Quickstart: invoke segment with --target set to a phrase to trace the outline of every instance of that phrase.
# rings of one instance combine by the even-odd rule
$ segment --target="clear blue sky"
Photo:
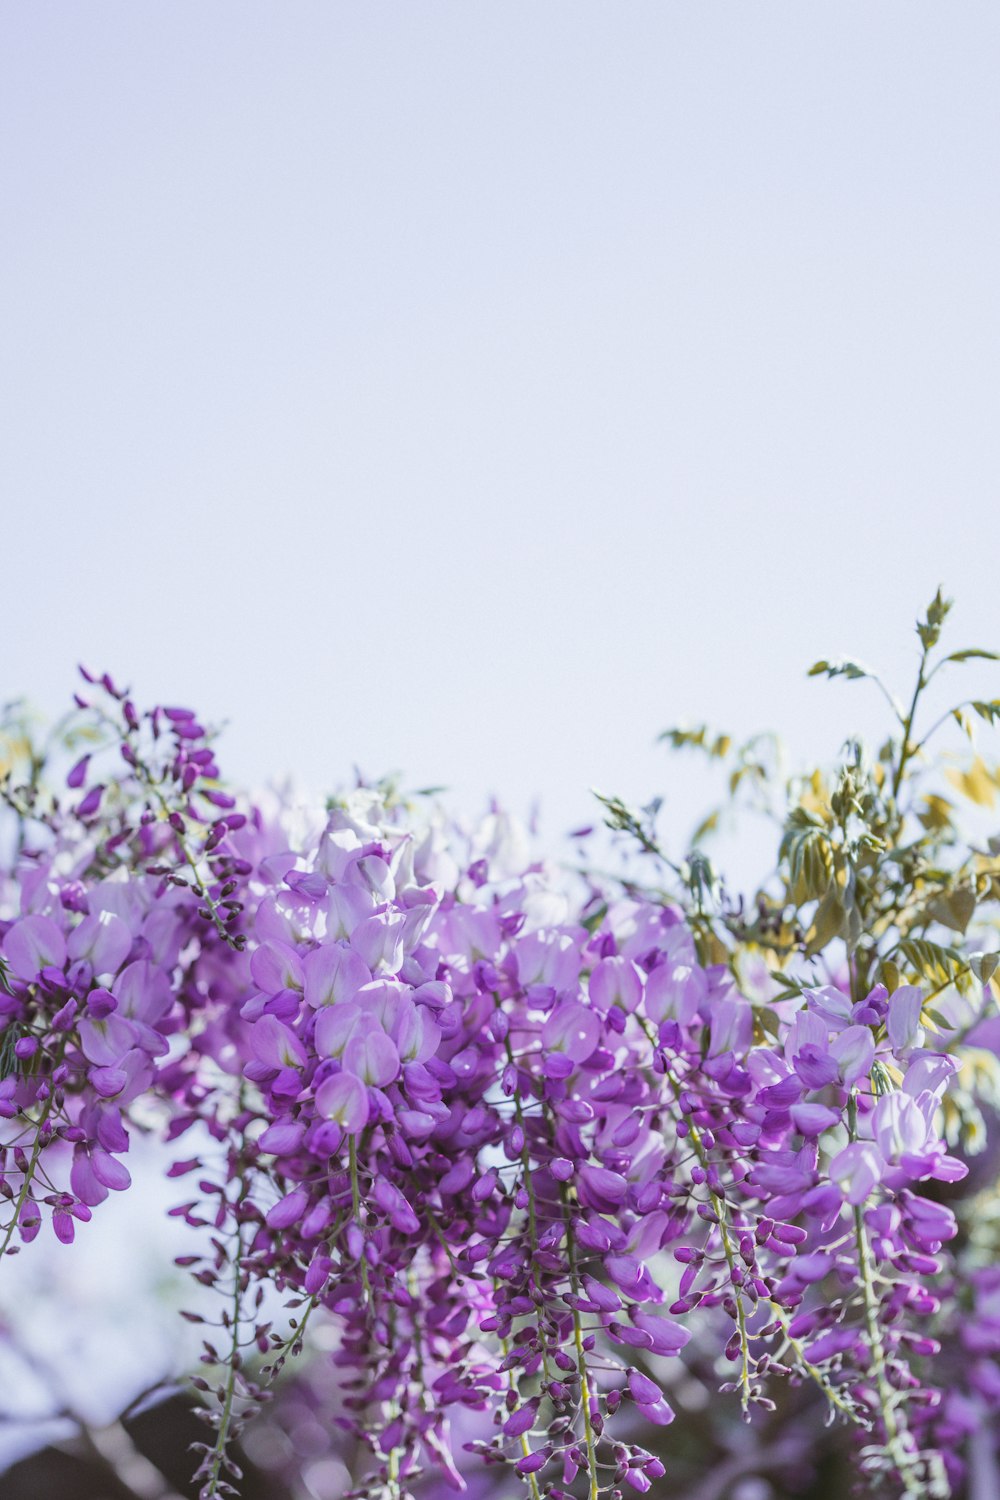
[[[845,650],[906,671],[912,618],[940,581],[959,597],[957,645],[996,643],[1000,360],[1000,12],[994,3],[562,3],[313,3],[35,3],[0,10],[0,377],[4,643],[0,696],[28,692],[48,710],[63,705],[79,657],[128,677],[144,699],[188,700],[230,725],[224,759],[247,782],[287,768],[328,787],[351,773],[401,768],[413,784],[447,782],[467,809],[495,790],[518,810],[541,798],[550,836],[588,817],[591,783],[638,798],[674,788],[668,816],[685,827],[695,811],[652,738],[667,723],[704,717],[744,732],[777,723],[797,750],[833,754],[843,729],[876,725],[878,702],[854,686],[807,684],[802,671],[816,655]],[[999,689],[969,667],[969,686]]]

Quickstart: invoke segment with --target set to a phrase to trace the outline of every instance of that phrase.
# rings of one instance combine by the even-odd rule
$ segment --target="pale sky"
[[[492,792],[521,812],[540,798],[548,837],[591,817],[591,784],[640,800],[665,791],[671,828],[693,822],[692,791],[652,741],[665,724],[705,718],[741,733],[778,725],[798,752],[830,757],[847,730],[879,725],[878,700],[857,686],[805,681],[814,657],[844,651],[909,672],[912,620],[941,581],[957,598],[955,646],[1000,643],[997,589],[1000,356],[1000,12],[995,3],[628,3],[415,0],[7,4],[0,6],[0,449],[4,698],[25,692],[53,713],[69,698],[79,658],[131,680],[140,700],[187,701],[230,726],[220,755],[244,783],[287,770],[330,788],[361,767],[451,786],[455,804],[473,810]],[[996,674],[968,668],[968,687],[998,697]]]

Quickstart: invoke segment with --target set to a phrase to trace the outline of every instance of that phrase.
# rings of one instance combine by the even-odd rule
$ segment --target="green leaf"
[[[970,705],[979,717],[992,724],[1000,718],[1000,699],[992,700],[973,700]]]
[[[929,793],[923,799],[923,810],[917,812],[917,817],[926,830],[932,833],[940,833],[953,827],[951,813],[954,805],[943,797],[934,793]]]
[[[970,800],[980,806],[992,807],[996,799],[996,782],[981,757],[976,756],[967,771],[948,767],[945,773],[948,780]]]
[[[768,1008],[763,1006],[755,1006],[753,1012],[754,1021],[767,1035],[774,1039],[779,1038],[779,1024],[777,1016]]]
[[[952,948],[932,942],[927,939],[902,939],[898,945],[898,952],[920,982],[928,982],[935,988],[958,983],[967,966],[963,956]]]
[[[766,789],[770,774],[766,765],[757,760],[747,759],[736,766],[729,776],[728,785],[730,797],[735,797],[736,792],[745,782]]]
[[[692,846],[697,846],[709,834],[717,829],[721,813],[716,809],[708,814],[699,824],[692,834],[691,841]]]
[[[939,587],[934,599],[928,607],[925,620],[917,624],[916,629],[925,651],[929,651],[937,642],[941,633],[941,627],[952,606],[953,601],[945,599]]]
[[[788,974],[780,969],[768,969],[769,977],[782,987],[779,992],[771,996],[769,1003],[773,1005],[782,1000],[800,997],[804,994],[806,987],[805,981]]]
[[[692,849],[682,867],[687,886],[699,907],[703,904],[706,898],[713,899],[718,895],[719,880],[709,858],[700,850]]]
[[[898,946],[897,951],[910,968],[920,984],[930,984],[931,989],[941,990],[953,983],[958,990],[969,990],[969,966],[961,953],[927,938],[904,938]]]
[[[788,885],[793,899],[799,903],[821,898],[825,895],[833,877],[833,853],[825,825],[805,809],[800,807],[793,810],[780,847],[779,857],[788,860]]]
[[[582,924],[587,931],[592,934],[597,930],[603,921],[607,913],[608,909],[607,903],[601,903],[591,914],[583,919]]]
[[[961,886],[942,894],[929,905],[928,912],[935,920],[957,932],[964,934],[976,908],[976,895],[970,886]]]
[[[725,733],[712,734],[708,726],[703,724],[689,728],[677,727],[668,729],[660,733],[657,738],[657,742],[668,742],[673,749],[690,748],[699,749],[712,759],[724,759],[732,745],[732,737]]]
[[[656,841],[652,831],[645,828],[638,815],[634,812],[618,797],[605,795],[592,788],[592,793],[605,810],[605,825],[616,832],[623,832],[634,838],[645,851],[666,859]]]
[[[832,884],[818,906],[806,938],[805,957],[810,958],[815,957],[827,944],[842,935],[847,914],[838,887]]]
[[[981,983],[985,985],[989,982],[1000,963],[1000,951],[992,952],[977,952],[970,955],[968,961],[970,970]]]
[[[879,977],[890,993],[894,993],[899,987],[901,981],[899,969],[895,962],[889,959],[884,959],[879,966]]]
[[[872,675],[871,671],[862,664],[852,659],[844,657],[831,660],[821,660],[815,663],[809,670],[807,676],[825,675],[831,679],[838,676],[843,676],[853,680],[867,679]]]
[[[788,988],[782,991],[776,993],[770,997],[771,1003],[775,1004],[787,1000],[800,998],[804,990],[800,987],[798,988]]]
[[[16,1075],[18,1071],[18,1059],[15,1052],[15,1045],[21,1035],[19,1025],[15,1022],[7,1027],[0,1037],[0,1080]]]
[[[928,607],[926,619],[930,624],[940,626],[953,606],[953,601],[945,598],[942,593],[941,587],[939,586],[933,599]]]
[[[972,648],[951,653],[943,659],[947,662],[962,662],[972,659],[1000,660],[1000,654],[992,651],[976,648]]]

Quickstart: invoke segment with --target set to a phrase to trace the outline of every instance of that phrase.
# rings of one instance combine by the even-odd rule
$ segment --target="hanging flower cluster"
[[[128,1131],[138,1125],[193,1144],[171,1173],[198,1186],[176,1213],[213,1234],[184,1258],[198,1279],[227,1293],[223,1351],[207,1340],[204,1363],[224,1370],[199,1473],[205,1498],[239,1491],[230,1445],[241,1409],[254,1406],[316,1317],[334,1320],[343,1399],[338,1421],[369,1456],[355,1495],[405,1497],[427,1469],[459,1489],[471,1463],[506,1469],[533,1500],[657,1493],[666,1465],[649,1432],[673,1422],[676,1372],[696,1351],[747,1415],[772,1408],[775,1379],[809,1382],[856,1432],[862,1473],[910,1495],[947,1496],[958,1471],[948,1444],[964,1413],[935,1384],[939,1343],[963,1292],[949,1256],[957,1221],[938,1193],[967,1171],[942,1138],[942,1104],[956,1067],[917,987],[826,983],[752,995],[725,961],[708,962],[695,921],[664,900],[556,878],[544,867],[513,857],[496,817],[477,843],[432,818],[421,825],[373,790],[360,790],[302,830],[223,791],[208,734],[187,709],[138,711],[107,677],[87,697],[95,746],[69,770],[70,803],[7,787],[22,829],[0,920],[4,1251],[33,1240],[46,1220],[64,1242],[111,1191],[128,1188]],[[259,1312],[265,1285],[277,1286],[297,1312],[290,1339],[279,1339]],[[980,1272],[978,1289],[994,1296],[995,1274]]]
[[[266,858],[249,949],[250,991],[242,1002],[244,1078],[260,1091],[264,1128],[253,1144],[256,1185],[237,1213],[255,1221],[243,1264],[339,1315],[346,1334],[337,1360],[351,1370],[350,1423],[372,1454],[371,1493],[406,1478],[429,1453],[457,1480],[446,1434],[449,1408],[493,1409],[497,1430],[473,1445],[485,1463],[509,1463],[534,1493],[568,1497],[579,1474],[591,1493],[653,1489],[663,1462],[616,1428],[629,1409],[645,1423],[668,1424],[674,1416],[656,1373],[712,1315],[744,1406],[767,1405],[768,1375],[789,1368],[816,1381],[864,1435],[867,1467],[891,1469],[913,1493],[944,1493],[940,1461],[917,1440],[939,1398],[926,1378],[939,1250],[956,1232],[951,1212],[921,1195],[918,1184],[965,1174],[935,1133],[939,1100],[954,1064],[923,1045],[920,991],[876,989],[859,1004],[829,985],[776,1009],[777,1038],[757,1034],[755,1009],[722,966],[700,966],[691,933],[674,909],[623,899],[582,923],[539,869],[493,881],[488,858],[471,862],[449,889],[435,880],[435,858],[407,832],[372,821],[377,807],[334,811],[313,849]]]
[[[40,806],[34,787],[8,797],[22,821],[38,821],[38,847],[25,845],[8,879],[0,977],[0,1117],[10,1122],[3,1149],[0,1191],[8,1207],[0,1244],[6,1251],[15,1237],[28,1243],[48,1217],[58,1239],[68,1242],[110,1191],[128,1188],[128,1123],[131,1107],[162,1095],[164,1061],[200,1006],[197,967],[214,948],[243,945],[234,928],[241,908],[231,897],[248,866],[226,844],[232,832],[246,821],[231,796],[218,789],[216,764],[204,729],[187,709],[157,709],[142,716],[107,676],[98,683],[88,677],[97,701],[77,699],[90,712],[94,738],[112,767],[104,782],[91,779],[92,751],[77,760],[66,777],[73,804]]]

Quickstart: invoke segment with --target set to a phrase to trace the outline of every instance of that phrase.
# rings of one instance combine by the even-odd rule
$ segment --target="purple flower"
[[[264,1015],[251,1027],[251,1042],[255,1058],[267,1067],[278,1069],[300,1067],[306,1060],[305,1049],[293,1031],[274,1016]]]
[[[831,1161],[829,1169],[831,1178],[840,1188],[847,1202],[853,1205],[861,1204],[868,1199],[881,1179],[886,1164],[872,1143],[857,1141],[845,1146]]]
[[[853,1007],[849,995],[831,985],[804,991],[806,1004],[810,1012],[823,1020],[830,1026],[839,1031],[849,1024]]]
[[[505,1465],[561,1496],[587,1486],[592,1433],[604,1488],[648,1493],[665,1468],[635,1441],[643,1424],[669,1424],[674,1414],[655,1377],[627,1360],[675,1358],[695,1333],[698,1369],[726,1361],[755,1400],[783,1364],[800,1376],[821,1372],[872,1426],[865,1443],[889,1461],[878,1369],[883,1369],[902,1435],[892,1452],[951,1453],[970,1419],[957,1400],[937,1402],[927,1379],[956,1315],[955,1214],[910,1190],[925,1178],[953,1182],[965,1169],[937,1135],[954,1059],[925,1050],[920,991],[877,987],[857,1003],[835,983],[766,1005],[742,993],[727,962],[704,966],[681,912],[658,899],[613,896],[602,877],[577,900],[532,863],[500,813],[471,839],[432,813],[422,829],[375,787],[357,787],[317,825],[238,800],[221,787],[207,730],[189,709],[139,711],[110,678],[89,677],[103,725],[121,723],[115,780],[89,790],[87,756],[69,774],[84,817],[46,801],[44,835],[6,875],[0,1022],[8,1068],[0,1082],[6,1227],[27,1243],[47,1224],[66,1243],[106,1196],[131,1182],[122,1160],[132,1128],[162,1117],[171,1141],[192,1140],[171,1172],[191,1195],[174,1213],[207,1233],[210,1251],[188,1257],[200,1282],[228,1287],[239,1259],[244,1331],[266,1282],[335,1323],[338,1420],[353,1451],[373,1455],[357,1490],[383,1488],[388,1453],[405,1483],[418,1465],[438,1468],[427,1484],[461,1484],[447,1424],[453,1416],[463,1452]],[[1000,1285],[975,1282],[978,1335],[965,1329],[964,1364],[986,1362],[998,1343]],[[1000,1404],[1000,1382],[963,1373],[962,1389]]]
[[[702,970],[686,963],[672,964],[668,962],[654,967],[647,977],[643,1005],[646,1015],[658,1025],[668,1018],[676,1019],[681,1025],[688,1026],[693,1021],[707,993],[707,984]]]
[[[318,1014],[314,1033],[316,1050],[321,1057],[340,1057],[353,1037],[363,1031],[365,1024],[365,1016],[359,1004],[344,1003],[324,1008]]]
[[[336,1122],[349,1135],[359,1134],[368,1122],[369,1114],[368,1092],[360,1078],[350,1072],[341,1072],[325,1079],[316,1090],[316,1110],[321,1117]]]
[[[624,1202],[628,1187],[627,1181],[621,1174],[603,1167],[597,1167],[587,1164],[581,1167],[577,1175],[581,1202],[586,1206],[603,1211],[612,1211]]]
[[[393,1082],[400,1074],[400,1060],[398,1052],[390,1037],[375,1024],[357,1030],[343,1050],[343,1066],[346,1072],[354,1074],[366,1084],[376,1087],[384,1088]]]
[[[67,953],[65,940],[59,928],[50,917],[35,915],[19,919],[8,931],[3,943],[4,956],[13,974],[24,982],[33,982],[44,968],[62,969],[66,961]]]
[[[308,1194],[302,1189],[295,1189],[286,1195],[270,1209],[266,1217],[268,1227],[274,1229],[286,1229],[302,1217],[308,1204]]]
[[[690,1340],[691,1332],[675,1321],[663,1315],[651,1313],[643,1308],[633,1307],[629,1314],[632,1323],[641,1331],[649,1336],[651,1340],[650,1351],[657,1355],[667,1357],[676,1355]]]
[[[259,1138],[257,1144],[260,1151],[278,1156],[286,1156],[294,1154],[301,1147],[305,1131],[304,1125],[298,1121],[275,1122],[263,1132]]]
[[[914,1099],[905,1093],[897,1091],[883,1096],[876,1105],[873,1116],[874,1135],[880,1151],[887,1162],[896,1163],[903,1156],[919,1156],[928,1144],[928,1122]]]
[[[352,948],[340,943],[322,945],[308,953],[302,961],[305,999],[309,1005],[317,1008],[351,1001],[360,989],[370,982],[372,977],[369,968]]]
[[[85,960],[90,963],[95,974],[114,974],[127,958],[133,943],[132,934],[124,921],[110,912],[103,911],[87,917],[71,932],[67,944],[68,957],[73,961]]]
[[[822,1334],[808,1346],[808,1355],[811,1363],[818,1366],[839,1355],[843,1354],[857,1346],[859,1342],[859,1333],[854,1327],[836,1327]]]
[[[875,1055],[874,1039],[870,1027],[851,1025],[840,1032],[831,1042],[830,1053],[838,1068],[841,1080],[848,1087],[870,1074]]]
[[[561,1053],[573,1063],[585,1062],[593,1053],[598,1043],[601,1032],[600,1019],[593,1010],[577,1001],[566,1001],[552,1012],[542,1028],[541,1038],[543,1047],[548,1051]]]
[[[634,963],[622,956],[612,956],[601,960],[594,968],[589,979],[589,993],[592,1004],[601,1012],[606,1012],[616,1006],[629,1013],[635,1011],[639,1004],[643,994],[642,976]]]
[[[135,1026],[127,1019],[114,1012],[99,1020],[84,1019],[78,1023],[78,1032],[82,1053],[91,1062],[103,1067],[117,1065],[136,1044],[137,1035]]]
[[[67,775],[66,780],[67,787],[71,789],[79,789],[84,783],[91,757],[88,752],[76,762]]]
[[[644,1420],[659,1426],[669,1425],[674,1419],[673,1411],[654,1382],[634,1369],[629,1371],[628,1378],[629,1392],[639,1409]]]
[[[295,950],[291,945],[268,939],[253,951],[250,961],[250,970],[253,980],[265,993],[274,995],[288,989],[301,991],[304,981],[303,966]]]
[[[812,1103],[797,1103],[792,1105],[790,1113],[795,1127],[804,1135],[810,1137],[817,1136],[839,1123],[842,1114],[828,1106]]]
[[[886,1024],[887,1033],[894,1053],[899,1057],[906,1055],[912,1048],[921,1046],[924,1038],[924,1029],[920,1021],[924,997],[919,989],[912,987],[901,987],[890,996]]]

